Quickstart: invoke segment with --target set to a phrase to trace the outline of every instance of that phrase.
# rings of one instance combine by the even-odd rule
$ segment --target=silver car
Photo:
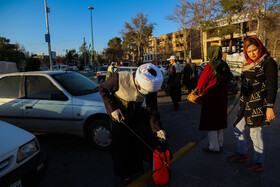
[[[103,101],[98,91],[98,85],[84,76],[76,72],[54,71],[27,72],[4,74],[0,75],[0,119],[23,128],[29,131],[36,132],[63,133],[72,134],[87,138],[91,143],[99,148],[104,150],[108,149],[111,143],[111,136],[108,117],[104,105]]]

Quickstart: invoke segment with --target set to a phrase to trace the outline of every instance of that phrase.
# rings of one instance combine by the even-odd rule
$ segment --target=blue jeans
[[[255,128],[250,128],[250,137],[253,143],[254,151],[254,161],[258,163],[263,163],[264,161],[264,145],[263,136],[262,127],[253,127]],[[245,118],[244,118],[235,126],[234,131],[234,133],[237,139],[238,147],[238,151],[239,153],[244,155],[247,154],[247,145],[245,133],[245,124],[246,126]]]

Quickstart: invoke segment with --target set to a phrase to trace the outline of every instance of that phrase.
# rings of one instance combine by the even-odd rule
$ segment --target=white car
[[[40,146],[38,141],[34,135],[24,130],[10,124],[0,121],[0,186],[20,187],[23,186],[36,186],[44,176],[47,165],[47,158],[46,153],[40,150]]]
[[[126,66],[120,66],[116,68],[115,72],[126,71],[132,72],[136,72],[136,71],[138,67]]]
[[[71,134],[87,138],[92,144],[101,149],[108,149],[111,143],[111,136],[108,117],[103,101],[98,91],[98,85],[84,76],[76,72],[66,71],[39,71],[37,72],[25,72],[5,74],[0,75],[0,120],[6,121],[29,131],[36,132],[58,133]]]
[[[161,70],[161,71],[163,75],[166,71],[166,69],[161,65],[156,66]]]
[[[105,81],[107,72],[107,67],[100,67],[101,68],[97,71],[96,75],[99,83],[101,80]]]

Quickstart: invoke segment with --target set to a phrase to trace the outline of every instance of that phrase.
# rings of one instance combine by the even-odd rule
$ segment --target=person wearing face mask
[[[250,137],[253,143],[254,153],[254,161],[248,165],[246,169],[253,172],[261,171],[265,168],[263,167],[264,159],[264,142],[262,128],[270,125],[270,123],[275,117],[273,109],[276,98],[278,82],[278,70],[276,62],[270,56],[270,54],[259,39],[255,36],[251,36],[244,41],[244,53],[246,61],[243,63],[241,79],[241,93],[239,110],[234,124],[234,134],[236,135],[238,146],[238,152],[228,158],[229,161],[238,162],[244,162],[248,160],[246,139],[245,134],[245,126],[249,127],[250,131]]]
[[[117,178],[117,184],[121,186],[130,182],[130,178],[132,174],[143,172],[143,160],[152,161],[152,151],[147,148],[130,130],[121,123],[121,119],[139,136],[152,147],[160,139],[166,140],[165,133],[162,129],[157,104],[157,92],[161,88],[163,77],[161,72],[154,64],[149,63],[139,66],[136,72],[118,72],[114,74],[106,81],[100,85],[99,92],[104,102],[107,112],[110,116],[110,121],[112,129],[112,141],[111,150],[114,166],[114,171]]]

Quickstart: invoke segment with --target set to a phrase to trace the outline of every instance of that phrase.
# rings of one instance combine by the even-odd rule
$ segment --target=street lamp
[[[91,60],[91,64],[93,67],[94,59],[94,48],[93,37],[93,33],[92,18],[92,10],[95,8],[91,7],[88,7],[89,11],[90,9],[91,23],[91,31],[92,45]]]

